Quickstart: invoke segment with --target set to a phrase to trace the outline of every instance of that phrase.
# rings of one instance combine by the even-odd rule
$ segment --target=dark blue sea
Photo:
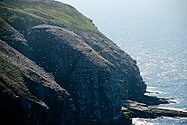
[[[159,97],[171,98],[174,103],[169,104],[159,105],[159,107],[168,108],[174,108],[172,109],[187,111],[187,0],[114,0],[61,0],[64,2],[71,4],[88,17],[92,19],[95,24],[99,29],[102,32],[135,59],[136,59],[142,75],[145,82],[148,86],[148,91],[154,92],[150,95],[155,95]],[[133,119],[134,124],[139,125],[187,125],[187,119],[177,118],[173,118],[162,117],[155,119]]]

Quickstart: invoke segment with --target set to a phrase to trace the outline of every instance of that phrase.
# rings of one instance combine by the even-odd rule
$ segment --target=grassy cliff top
[[[59,2],[52,0],[3,0],[1,1],[0,2],[0,9],[1,9],[0,13],[0,17],[10,23],[14,22],[18,20],[28,20],[28,18],[36,21],[40,22],[64,25],[68,28],[71,29],[76,30],[96,32],[98,31],[97,29],[90,19],[89,19],[80,13],[73,7],[69,5]]]

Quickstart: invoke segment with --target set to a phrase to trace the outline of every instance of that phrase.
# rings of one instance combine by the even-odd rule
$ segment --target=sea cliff
[[[57,125],[84,124],[131,124],[131,118],[124,116],[121,107],[127,99],[142,101],[145,103],[150,103],[154,100],[159,103],[167,101],[156,98],[149,98],[150,100],[146,102],[147,97],[143,95],[146,91],[146,86],[140,74],[136,61],[109,39],[100,32],[95,26],[92,21],[80,13],[73,7],[69,5],[51,0],[1,0],[0,3],[0,48],[1,70],[0,79],[1,115],[6,114],[3,118],[9,117],[21,124],[37,125],[53,124]],[[22,112],[18,116],[17,112]]]

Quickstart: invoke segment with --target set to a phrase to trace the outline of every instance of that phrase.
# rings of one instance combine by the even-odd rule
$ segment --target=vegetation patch
[[[24,23],[24,20],[29,20],[25,18],[28,18],[29,16],[30,20],[34,20],[33,19],[38,22],[48,23],[52,23],[57,25],[59,24],[67,26],[70,29],[74,30],[78,30],[92,32],[98,32],[97,28],[95,26],[90,19],[89,19],[80,13],[74,8],[68,5],[56,1],[48,0],[46,1],[28,0],[25,2],[20,2],[12,1],[12,3],[7,2],[6,4],[2,3],[1,2],[0,7],[2,11],[0,12],[0,16],[8,22],[12,23],[18,20],[22,20]]]

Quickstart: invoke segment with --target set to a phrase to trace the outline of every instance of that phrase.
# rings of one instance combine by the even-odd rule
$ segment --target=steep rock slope
[[[115,74],[112,72],[115,72],[115,66],[101,56],[84,42],[80,39],[78,35],[65,29],[53,26],[45,25],[41,25],[32,28],[30,32],[30,41],[33,41],[29,44],[33,49],[33,60],[43,67],[48,71],[53,72],[56,79],[62,85],[71,93],[75,102],[77,108],[78,118],[84,120],[93,120],[95,119],[100,120],[113,117],[113,111],[114,107],[113,107],[116,103],[115,99],[119,100],[116,98],[118,93],[114,91],[120,87],[115,83],[113,78]],[[120,109],[118,104],[118,113]]]
[[[146,86],[141,77],[135,60],[134,60],[110,40],[97,30],[92,21],[81,14],[74,8],[68,5],[50,0],[2,0],[0,3],[1,29],[0,38],[42,67],[47,71],[53,74],[58,84],[66,89],[72,96],[76,109],[76,120],[82,123],[83,121],[86,123],[92,121],[108,121],[116,117],[119,113],[122,104],[125,99],[130,99],[138,100],[142,98],[146,90]]]
[[[32,125],[39,124],[37,125],[52,124],[72,124],[70,119],[73,119],[73,115],[75,110],[72,100],[69,94],[66,90],[62,88],[55,82],[53,77],[38,66],[33,62],[27,58],[22,55],[4,42],[0,39],[0,98],[1,98],[0,102],[0,106],[1,122],[3,121],[8,124],[15,122],[18,124],[25,124]],[[11,119],[10,121],[7,121],[7,117]]]
[[[125,98],[130,98],[136,100],[140,100],[144,94],[146,90],[146,86],[140,74],[139,69],[137,66],[136,61],[137,60],[132,59],[129,55],[122,50],[114,43],[100,32],[84,32],[80,31],[76,33],[83,38],[81,39],[84,39],[86,43],[96,51],[104,58],[110,62],[116,67],[116,71],[117,77],[116,76],[118,86],[120,83],[122,87],[123,88],[127,91],[125,95]],[[121,96],[124,96],[124,93],[121,93]]]

